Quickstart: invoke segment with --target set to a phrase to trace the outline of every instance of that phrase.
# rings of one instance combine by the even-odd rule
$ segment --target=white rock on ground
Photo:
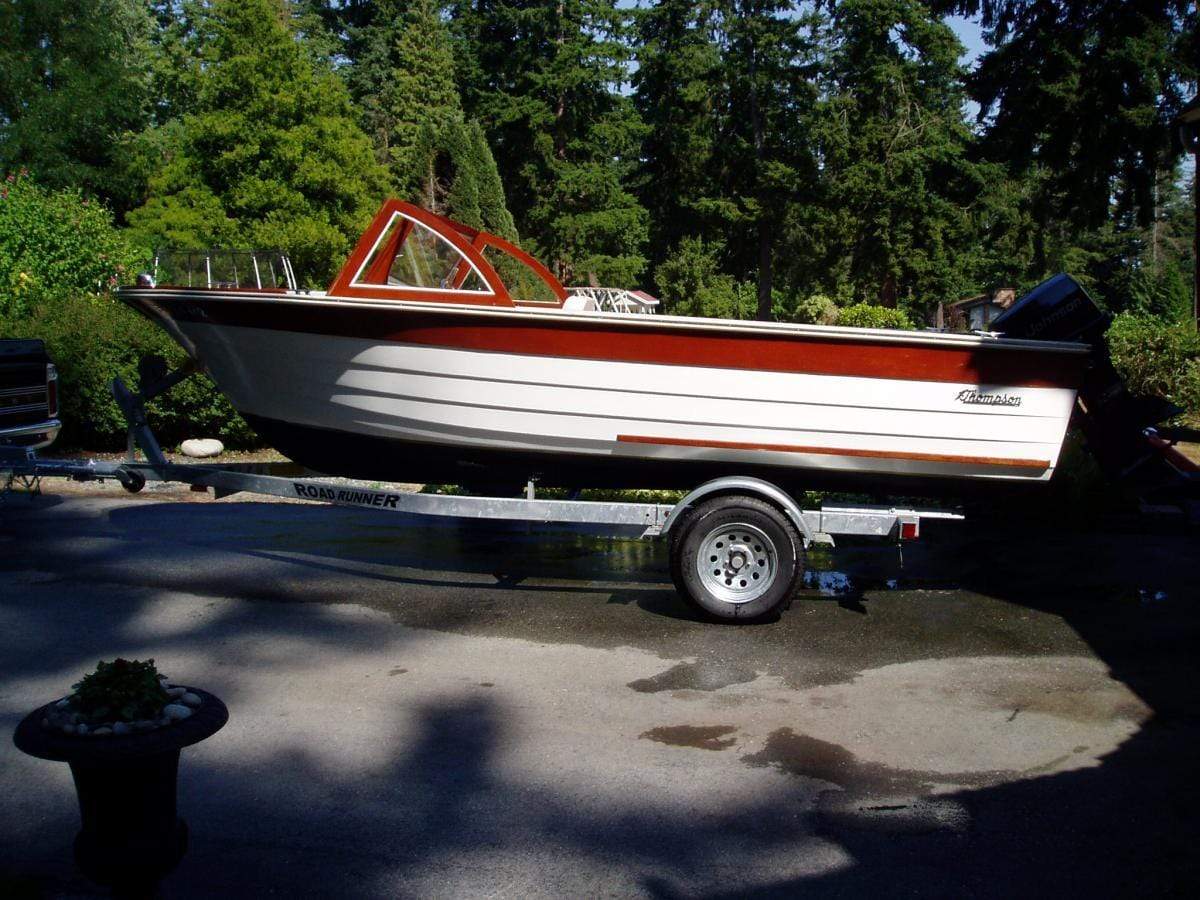
[[[164,717],[170,720],[182,720],[187,718],[192,714],[193,710],[188,707],[181,704],[172,703],[164,706],[163,711]]]
[[[220,455],[224,450],[223,443],[216,439],[190,439],[184,441],[180,447],[181,452],[188,457],[197,458],[205,458]]]

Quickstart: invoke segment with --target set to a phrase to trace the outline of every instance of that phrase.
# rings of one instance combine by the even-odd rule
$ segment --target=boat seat
[[[593,298],[584,295],[572,294],[564,300],[561,308],[565,311],[597,311],[597,306],[596,302]]]

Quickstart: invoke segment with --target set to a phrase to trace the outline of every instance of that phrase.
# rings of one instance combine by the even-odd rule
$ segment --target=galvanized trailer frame
[[[428,516],[638,528],[640,537],[649,538],[667,534],[684,511],[695,506],[702,498],[736,493],[761,496],[782,508],[806,542],[829,543],[834,536],[910,539],[918,537],[920,520],[962,520],[963,515],[950,511],[889,506],[834,506],[803,510],[777,487],[759,479],[733,476],[707,482],[675,504],[537,498],[535,484],[529,483],[526,497],[469,496],[426,494],[324,480],[319,477],[288,477],[237,470],[221,464],[187,464],[40,458],[35,452],[16,448],[0,448],[0,474],[13,479],[65,478],[81,482],[115,480],[136,493],[148,482],[173,482],[211,490],[218,499],[241,492],[328,504]]]
[[[43,478],[63,477],[78,481],[117,480],[130,492],[140,491],[149,481],[174,482],[211,490],[218,499],[239,492],[297,500],[426,516],[599,526],[644,537],[670,536],[672,577],[684,597],[718,618],[757,618],[785,607],[803,570],[804,549],[813,543],[833,544],[835,536],[853,536],[902,541],[919,537],[921,520],[962,520],[959,512],[892,506],[827,506],[805,510],[786,491],[762,479],[735,475],[708,481],[674,504],[537,498],[535,482],[527,483],[525,497],[469,496],[414,493],[387,487],[326,480],[318,476],[288,477],[268,473],[269,466],[170,463],[147,422],[145,403],[189,376],[191,367],[173,373],[146,365],[141,380],[153,384],[133,393],[118,378],[111,389],[128,422],[129,455],[121,462],[40,458],[34,451],[0,445],[0,495],[17,483],[34,483]],[[146,461],[135,458],[139,447]]]

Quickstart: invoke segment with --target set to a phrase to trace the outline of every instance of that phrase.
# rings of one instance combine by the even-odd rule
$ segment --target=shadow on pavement
[[[1115,533],[1008,533],[966,528],[940,546],[914,551],[908,567],[1018,608],[1061,616],[1111,672],[1154,710],[1152,719],[1095,767],[1036,777],[937,798],[966,810],[965,823],[918,816],[905,826],[875,811],[929,803],[928,797],[882,797],[850,778],[821,794],[815,807],[800,801],[810,789],[732,808],[718,818],[697,818],[627,795],[599,816],[552,784],[512,783],[503,775],[507,710],[491,699],[466,696],[419,710],[415,738],[394,748],[392,762],[366,778],[341,772],[296,745],[283,748],[269,763],[219,770],[188,762],[182,804],[207,833],[168,885],[171,895],[350,894],[393,895],[528,887],[541,848],[550,847],[571,866],[544,871],[543,893],[579,891],[583,872],[626,871],[629,885],[655,897],[1060,896],[1189,896],[1200,887],[1197,754],[1200,720],[1196,566],[1200,544],[1195,538]],[[468,527],[379,526],[374,517],[296,507],[241,508],[233,518],[217,507],[189,507],[181,524],[177,506],[147,504],[114,511],[101,545],[64,548],[63,576],[94,570],[104,579],[131,585],[128,597],[107,607],[110,633],[152,606],[156,589],[228,593],[242,598],[340,603],[325,585],[305,594],[304,571],[382,580],[405,586],[593,594],[584,612],[633,606],[654,618],[704,630],[662,584],[659,551],[578,535],[552,540],[529,532]],[[55,673],[78,658],[108,654],[106,634],[88,634],[68,591],[57,604],[23,608],[40,642],[6,644],[0,664],[0,697],[13,679]],[[766,853],[818,854],[830,842],[851,860],[796,879],[762,882],[756,862]],[[70,835],[61,821],[40,825],[12,820],[0,824],[0,846],[35,840],[65,857]],[[0,884],[60,893],[72,884],[63,870],[44,877],[0,849]],[[247,628],[233,606],[218,619],[155,642],[165,657],[176,641],[193,645],[222,640]],[[183,551],[172,567],[171,542],[223,552],[239,546],[248,569],[199,571]],[[375,640],[368,623],[332,618],[320,640],[349,654]],[[837,610],[855,629],[870,627],[879,598],[867,592]],[[880,561],[877,550],[847,549],[837,560],[867,578]],[[445,629],[488,610],[473,599],[437,621]],[[155,572],[135,569],[142,541],[157,541]],[[304,635],[264,631],[258,618],[258,640],[309,639]],[[320,802],[294,789],[297,784],[320,784]],[[22,568],[10,558],[0,575]],[[248,571],[261,583],[246,587]],[[1,717],[10,732],[13,713]]]

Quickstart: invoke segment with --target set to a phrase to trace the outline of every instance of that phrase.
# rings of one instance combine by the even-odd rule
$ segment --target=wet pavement
[[[1138,896],[1193,893],[1199,882],[1196,768],[1200,537],[1145,523],[1099,522],[1086,531],[1023,521],[934,524],[916,545],[861,544],[813,551],[806,590],[777,623],[725,627],[698,621],[670,588],[661,544],[560,529],[445,522],[305,505],[73,494],[0,505],[0,730],[9,733],[26,710],[61,693],[100,657],[152,655],[171,676],[217,692],[232,709],[228,728],[185,754],[179,800],[192,828],[192,850],[165,887],[168,897],[291,895],[320,896],[608,895],[657,897],[906,894],[920,896]],[[66,767],[21,757],[5,737],[0,750],[0,893],[86,897],[91,890],[69,863],[77,815]]]

